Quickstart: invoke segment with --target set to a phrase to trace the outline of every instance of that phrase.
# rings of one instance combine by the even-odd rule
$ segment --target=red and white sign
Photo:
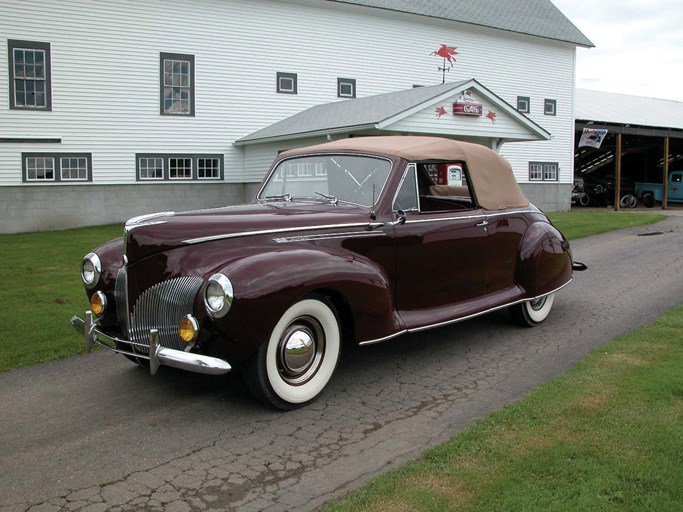
[[[456,115],[483,116],[483,105],[478,103],[464,102],[457,102],[453,103],[453,114]]]

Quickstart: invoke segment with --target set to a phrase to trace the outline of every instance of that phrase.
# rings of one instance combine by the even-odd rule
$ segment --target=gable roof
[[[532,136],[530,140],[548,140],[551,136],[547,131],[487,89],[474,79],[425,87],[420,87],[384,94],[334,102],[315,106],[273,124],[239,139],[233,144],[242,145],[325,135],[355,132],[366,130],[386,130],[393,124],[431,105],[469,88],[474,88],[526,128]]]
[[[593,47],[593,43],[549,0],[419,0],[326,0],[341,3],[399,12],[459,22],[498,29],[572,43],[580,46]]]

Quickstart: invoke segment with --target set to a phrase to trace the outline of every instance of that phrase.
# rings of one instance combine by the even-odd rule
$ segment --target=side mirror
[[[379,222],[371,222],[367,225],[371,229],[375,229],[383,227],[386,225],[391,226],[401,225],[405,224],[406,220],[406,212],[400,209],[396,211],[397,217],[395,221],[389,223]],[[374,219],[373,215],[370,217]]]
[[[393,226],[397,225],[401,225],[405,224],[406,220],[406,214],[404,210],[400,209],[396,211],[397,219],[393,222],[389,224]]]

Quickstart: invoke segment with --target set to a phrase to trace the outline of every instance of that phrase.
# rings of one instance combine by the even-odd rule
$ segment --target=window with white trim
[[[356,80],[347,78],[338,78],[337,87],[337,92],[338,97],[345,98],[356,98]]]
[[[544,113],[545,115],[554,116],[556,115],[557,105],[557,101],[553,99],[545,99],[544,104]]]
[[[519,112],[527,114],[530,113],[530,97],[518,96],[517,99],[517,109]]]
[[[529,162],[529,181],[558,181],[559,177],[559,164],[556,162]]]
[[[68,157],[60,157],[60,176],[62,181],[86,181],[88,178],[88,158],[81,156],[72,156]]]
[[[277,92],[285,94],[297,94],[297,74],[291,73],[277,72]]]
[[[160,157],[143,157],[138,159],[138,179],[143,181],[152,180],[164,180],[164,159]]]
[[[54,170],[55,166],[55,161],[54,157],[33,156],[33,157],[25,157],[25,181],[55,181],[55,176]]]
[[[185,179],[192,179],[193,169],[193,163],[192,158],[186,158],[172,157],[168,159],[169,175],[169,179],[173,180],[178,179],[184,180]]]
[[[222,180],[224,175],[224,156],[216,154],[136,154],[137,181],[180,181],[203,180]]]
[[[204,179],[221,179],[221,171],[222,167],[220,158],[202,158],[197,158],[197,179],[201,180]]]
[[[51,110],[51,76],[50,53],[50,43],[13,40],[8,41],[10,109],[41,110]]]
[[[160,78],[161,90],[160,107],[162,115],[172,115],[195,116],[195,104],[194,99],[195,95],[194,82],[194,55],[160,53]]]
[[[23,174],[22,181],[26,183],[39,182],[85,182],[92,181],[92,158],[90,153],[67,154],[59,153],[22,153],[22,164]]]

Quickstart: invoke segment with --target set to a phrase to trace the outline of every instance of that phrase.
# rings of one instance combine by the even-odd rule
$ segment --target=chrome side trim
[[[523,213],[536,213],[534,210],[528,209],[517,210],[506,212],[490,213],[490,212],[474,215],[470,215],[451,217],[444,217],[425,219],[410,219],[406,221],[406,224],[428,223],[448,221],[469,220],[475,220],[506,216]]]
[[[535,297],[522,299],[505,304],[463,317],[415,328],[406,329],[382,338],[360,342],[358,346],[364,346],[378,343],[392,339],[406,333],[413,333],[461,322],[521,303],[531,301],[537,300],[543,297],[553,294],[562,289],[571,283],[573,278],[568,281],[568,282],[553,290],[544,294],[539,295]]]
[[[309,230],[339,229],[364,227],[368,228],[377,227],[370,223],[354,223],[350,224],[338,224],[314,226],[306,226],[254,231],[215,235],[191,239],[184,240],[183,243],[188,244],[195,244],[204,242],[243,237],[284,233]],[[414,223],[420,223],[482,219],[499,216],[504,216],[522,213],[534,213],[534,210],[528,209],[523,210],[517,210],[509,212],[489,213],[468,216],[448,217],[425,219],[418,219],[406,220],[405,224]]]
[[[370,340],[364,341],[359,343],[360,346],[363,346],[375,344],[392,339],[408,332],[408,331],[404,329],[398,332],[388,336],[381,338]]]
[[[534,301],[552,294],[555,293],[571,283],[573,278],[568,281],[568,282],[557,288],[549,292],[530,298],[525,298],[488,309],[481,312],[472,314],[464,317],[428,325],[416,328],[406,330],[411,333],[448,325],[464,321],[480,316],[525,302]]]
[[[269,235],[270,234],[287,233],[299,231],[310,230],[337,229],[349,228],[368,227],[369,223],[354,223],[350,224],[339,224],[315,226],[306,226],[274,229],[224,234],[208,236],[192,239],[184,240],[183,243],[188,244],[195,244],[204,242],[243,237],[248,236]]]
[[[174,211],[168,211],[166,212],[160,212],[149,214],[137,216],[130,219],[125,223],[125,227],[127,228],[139,225],[150,220],[160,217],[176,215]]]
[[[386,236],[386,233],[381,231],[377,232],[348,232],[325,235],[307,235],[278,238],[272,239],[277,243],[286,243],[306,241],[314,241],[344,238],[361,238],[381,236]]]

